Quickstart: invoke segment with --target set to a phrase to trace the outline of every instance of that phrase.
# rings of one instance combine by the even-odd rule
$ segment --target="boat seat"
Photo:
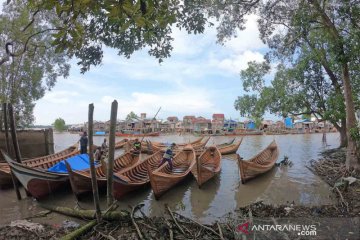
[[[172,173],[176,174],[180,174],[184,173],[187,169],[187,167],[174,167],[172,171]]]
[[[205,164],[201,166],[209,170],[214,170],[216,166],[214,165],[216,164]]]

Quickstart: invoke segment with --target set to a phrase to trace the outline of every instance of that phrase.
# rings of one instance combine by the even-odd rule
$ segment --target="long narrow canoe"
[[[11,186],[12,182],[11,173],[10,174],[10,169],[9,165],[5,162],[6,163],[0,163],[0,188],[7,186]]]
[[[1,151],[6,161],[9,165],[12,171],[16,177],[28,192],[34,197],[38,199],[43,197],[56,190],[67,182],[68,178],[68,174],[47,172],[45,169],[40,168],[40,165],[34,168],[26,165],[27,164],[22,164],[18,163],[13,160],[3,151]],[[50,165],[51,161],[47,161],[43,164],[50,167],[56,163]]]
[[[239,167],[241,178],[242,183],[244,183],[249,180],[255,177],[268,171],[272,168],[274,167],[275,163],[278,158],[279,152],[276,142],[275,143],[275,140],[269,144],[267,148],[266,148],[255,156],[247,161],[243,160],[238,156]]]
[[[46,165],[49,165],[49,162],[54,161],[58,162],[57,160],[61,161],[62,160],[66,157],[70,157],[74,155],[79,154],[79,151],[77,150],[77,146],[76,144],[59,152],[53,154],[26,160],[25,159],[22,163],[26,166],[31,167],[42,168],[47,169]],[[7,162],[3,163],[0,163],[0,186],[10,185],[12,182],[9,164]]]
[[[158,136],[161,134],[158,132],[146,133],[140,134],[142,133],[137,134],[131,133],[125,133],[117,132],[115,135],[119,137],[147,137]]]
[[[211,146],[204,151],[196,161],[196,163],[191,170],[191,171],[197,182],[199,187],[219,173],[221,169],[221,159],[222,157],[220,152],[217,147],[213,146]]]
[[[73,193],[77,196],[85,193],[92,192],[92,186],[90,169],[79,171],[73,171],[68,167],[69,176],[72,189]],[[114,159],[114,174],[126,169],[136,164],[139,160],[139,155],[135,154],[131,154],[130,152],[127,152]],[[101,188],[106,186],[107,179],[106,176],[106,168],[105,163],[101,163],[103,164],[96,167],[96,176],[98,187]]]
[[[204,138],[201,139],[204,141],[197,142],[193,144],[189,144],[185,146],[181,145],[176,145],[174,149],[174,153],[177,153],[182,151],[185,147],[189,147],[190,146],[196,151],[200,151],[202,152],[205,146],[208,142],[210,138],[211,137],[208,137],[203,140]],[[151,144],[152,151],[155,152],[160,151],[165,152],[168,146],[161,147],[154,145],[150,142]],[[147,148],[146,148],[147,150],[149,149]]]
[[[242,138],[238,141],[237,141],[234,143],[227,145],[222,145],[218,146],[218,148],[222,155],[231,154],[236,153],[238,149],[242,142],[243,138]]]
[[[114,196],[116,199],[120,199],[127,193],[138,189],[150,183],[150,177],[149,179],[148,169],[152,171],[158,168],[158,166],[161,161],[163,156],[162,152],[159,151],[144,160],[121,172],[114,174]]]
[[[177,146],[181,146],[183,147],[189,144],[191,145],[196,144],[202,142],[202,141],[204,138],[205,137],[201,137],[189,143],[178,143]],[[161,142],[152,142],[153,145],[157,147],[167,147],[168,145],[167,143]]]
[[[231,140],[227,142],[220,144],[215,145],[218,147],[220,147],[227,146],[233,144],[235,142],[236,138],[237,137],[234,138]]]
[[[196,163],[196,155],[194,150],[191,146],[184,147],[184,149],[175,155],[173,161],[173,170],[171,171],[167,162],[152,172],[150,168],[148,170],[149,173],[151,186],[156,200],[157,200],[167,191],[180,182],[185,179],[185,178],[190,172],[193,167]]]

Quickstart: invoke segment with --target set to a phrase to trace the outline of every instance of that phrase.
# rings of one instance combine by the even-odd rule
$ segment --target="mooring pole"
[[[115,138],[116,124],[118,107],[118,103],[115,99],[112,103],[111,108],[110,125],[109,146],[109,151],[107,169],[107,204],[109,208],[113,203],[114,199],[113,194],[113,171],[114,165],[115,145]]]
[[[101,212],[100,208],[98,188],[96,177],[95,167],[94,163],[93,148],[92,150],[93,144],[93,118],[94,106],[93,104],[89,104],[88,119],[88,130],[89,150],[90,170],[91,174],[91,178],[93,194],[95,209],[97,221],[100,222],[101,220]]]
[[[6,149],[8,154],[10,154],[10,144],[9,140],[8,125],[7,103],[3,103],[3,114],[4,120],[3,118],[4,124],[4,129],[6,145]]]
[[[8,118],[7,107],[7,103],[3,103],[3,107],[4,125],[5,139],[6,143],[7,153],[10,154],[10,146],[8,128]],[[19,190],[19,186],[16,178],[11,169],[11,175],[13,184],[16,194],[18,200],[21,200],[22,198],[21,194]]]

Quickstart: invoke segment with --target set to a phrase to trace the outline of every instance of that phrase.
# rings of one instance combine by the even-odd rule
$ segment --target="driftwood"
[[[144,240],[144,238],[134,218],[134,214],[136,210],[144,206],[142,205],[144,204],[139,204],[141,205],[138,205],[134,207],[128,206],[133,209],[132,210],[130,217],[131,217],[131,219],[132,223],[135,227],[138,235],[141,240]]]
[[[64,207],[59,207],[42,204],[40,204],[41,207],[45,209],[65,215],[82,219],[94,219],[96,218],[94,210],[80,210]],[[102,219],[107,220],[127,221],[130,221],[130,216],[129,212],[125,211],[112,211],[106,212],[107,211],[103,212],[103,216]]]
[[[170,214],[170,215],[172,218],[175,224],[181,232],[185,235],[185,232],[184,231],[177,221],[173,214],[171,210],[168,206],[166,206],[168,211]]]
[[[97,222],[96,220],[92,220],[92,221],[86,224],[72,232],[61,238],[60,240],[71,240],[75,239],[79,237],[88,231],[93,227],[95,226]]]
[[[207,230],[211,232],[218,237],[221,238],[220,234],[216,232],[216,231],[211,228],[204,225],[192,219],[186,217],[176,212],[175,212],[176,214],[185,219],[201,227],[202,228]]]

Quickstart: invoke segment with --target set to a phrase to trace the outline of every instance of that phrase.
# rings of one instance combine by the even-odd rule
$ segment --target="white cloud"
[[[246,51],[240,54],[234,55],[233,55],[229,57],[222,60],[214,59],[212,60],[212,64],[217,67],[230,72],[238,74],[241,70],[243,70],[247,68],[247,63],[250,61],[257,61],[261,62],[264,61],[263,55],[258,52]]]
[[[250,50],[258,50],[266,47],[266,46],[261,40],[259,37],[259,31],[257,25],[258,16],[254,15],[250,15],[246,17],[247,21],[245,25],[245,30],[239,31],[237,31],[237,37],[233,38],[229,40],[224,44],[226,48],[227,48],[232,51],[239,53]]]
[[[44,97],[44,100],[49,102],[54,103],[60,104],[69,103],[72,97],[79,96],[79,93],[74,91],[53,91],[55,92],[51,92],[47,93]]]

